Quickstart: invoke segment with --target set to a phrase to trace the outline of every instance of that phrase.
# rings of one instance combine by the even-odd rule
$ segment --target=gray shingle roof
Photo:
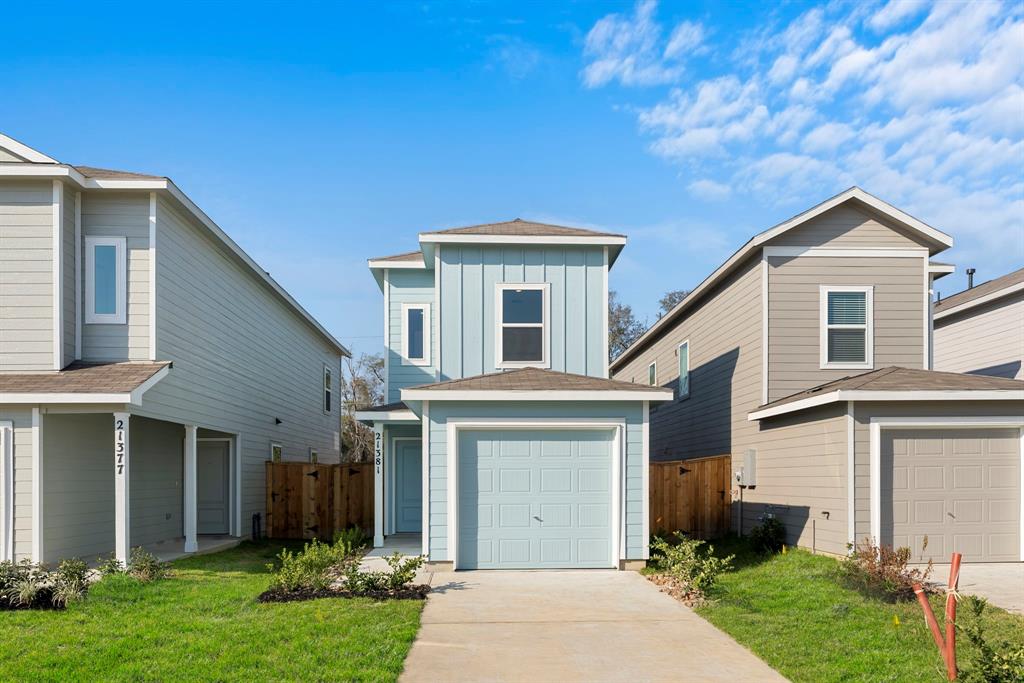
[[[530,236],[548,237],[553,236],[580,237],[608,237],[625,238],[621,234],[602,232],[579,228],[560,226],[524,220],[517,218],[511,221],[500,222],[454,228],[423,233],[429,235],[456,235],[460,234],[471,235]]]
[[[75,166],[74,168],[85,177],[98,179],[151,180],[162,180],[167,178],[160,176],[108,169],[86,166]]]
[[[408,406],[402,401],[377,405],[361,409],[357,412],[388,412],[404,410],[408,410]]]
[[[938,313],[990,294],[996,293],[1002,289],[1024,282],[1024,267],[1005,275],[985,282],[936,302],[934,306],[934,313]]]
[[[423,253],[419,250],[412,251],[388,256],[375,257],[367,260],[371,261],[383,261],[406,262],[423,262]]]
[[[415,390],[426,390],[442,392],[455,390],[464,391],[630,391],[643,392],[658,391],[660,387],[588,376],[573,374],[538,368],[523,368],[416,386],[408,388]]]
[[[91,363],[76,361],[59,372],[47,373],[30,373],[0,374],[0,393],[38,394],[59,393],[129,393],[140,386],[160,370],[171,365],[169,361],[153,362]]]
[[[878,392],[893,391],[1024,391],[1024,381],[989,376],[904,368],[900,367],[887,367],[826,383],[761,406],[758,410],[780,406],[834,391],[874,391]]]

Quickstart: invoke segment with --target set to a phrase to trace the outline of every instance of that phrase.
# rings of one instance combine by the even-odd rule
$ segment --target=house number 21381
[[[125,437],[124,421],[118,418],[115,422],[115,476],[124,476],[124,461],[126,448]]]

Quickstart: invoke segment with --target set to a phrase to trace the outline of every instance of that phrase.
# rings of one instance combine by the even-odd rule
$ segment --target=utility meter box
[[[742,467],[737,469],[735,475],[737,483],[742,487],[756,487],[756,449],[748,449],[745,453]]]

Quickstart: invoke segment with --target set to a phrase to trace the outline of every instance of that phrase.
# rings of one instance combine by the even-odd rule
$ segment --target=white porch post
[[[381,547],[384,543],[384,477],[383,472],[384,450],[384,424],[374,423],[374,547]]]
[[[117,559],[126,564],[129,560],[130,550],[130,509],[129,505],[130,431],[130,413],[116,411],[113,415],[114,423],[114,463],[115,485],[115,555]]]
[[[184,454],[184,511],[183,516],[185,541],[184,546],[184,551],[189,554],[198,550],[197,537],[197,427],[193,425],[185,425]]]

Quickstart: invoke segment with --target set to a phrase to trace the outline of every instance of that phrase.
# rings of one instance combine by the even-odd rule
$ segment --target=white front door
[[[229,492],[230,478],[230,453],[229,442],[224,440],[215,441],[199,441],[197,448],[197,534],[228,534],[230,529],[230,496]]]

